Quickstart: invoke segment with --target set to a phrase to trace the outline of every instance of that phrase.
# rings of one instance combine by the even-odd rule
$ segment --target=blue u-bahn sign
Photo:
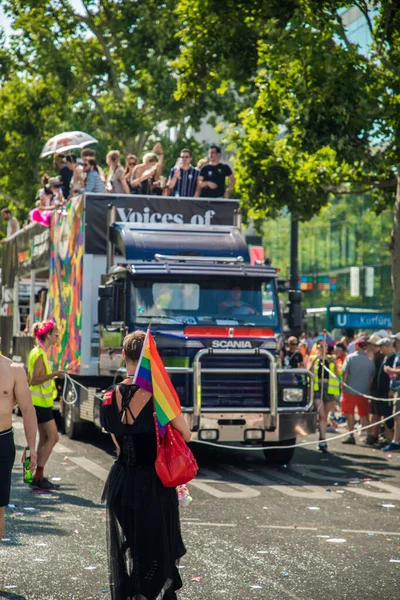
[[[334,313],[334,327],[341,328],[350,328],[373,329],[392,329],[392,317],[391,313],[355,312]]]

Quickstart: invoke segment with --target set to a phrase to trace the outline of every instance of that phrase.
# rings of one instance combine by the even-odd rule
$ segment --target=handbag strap
[[[158,426],[158,422],[156,414],[155,404],[153,398],[153,404],[154,410],[153,414],[155,427],[156,437],[157,449],[158,451],[161,447],[161,441]],[[173,428],[168,422],[167,426],[169,429],[169,434],[171,438],[172,441],[175,441],[175,437],[174,435]]]
[[[156,435],[157,451],[159,451],[161,446],[160,437],[158,428],[158,424],[155,407],[154,398],[153,399],[153,406],[154,410],[153,413],[155,428]]]

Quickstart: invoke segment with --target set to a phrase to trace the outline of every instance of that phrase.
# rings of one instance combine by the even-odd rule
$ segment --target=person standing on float
[[[57,391],[54,379],[64,377],[64,371],[52,371],[47,356],[48,349],[57,343],[59,335],[56,323],[52,320],[48,320],[41,323],[36,323],[33,327],[33,334],[36,339],[36,346],[31,350],[28,360],[28,376],[32,398],[32,402],[35,408],[38,422],[39,440],[37,451],[37,466],[31,487],[38,490],[56,490],[59,486],[50,482],[44,475],[44,468],[59,438],[53,412],[54,401],[57,396]]]

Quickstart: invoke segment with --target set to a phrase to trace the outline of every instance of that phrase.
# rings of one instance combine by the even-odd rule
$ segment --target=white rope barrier
[[[341,384],[356,394],[368,399],[369,400],[381,401],[386,402],[393,402],[394,398],[380,398],[365,394],[359,394],[361,393],[357,390],[353,388],[343,381],[342,380]],[[323,367],[327,372],[337,380],[340,381],[336,374],[334,374],[324,363]]]
[[[78,386],[86,391],[89,391],[89,388],[85,386],[76,380],[71,377],[68,373],[65,373],[64,380],[63,389],[62,394],[63,402],[68,405],[73,405],[77,402],[78,398],[78,394],[76,386]],[[66,392],[68,384],[71,386],[73,398],[72,400],[67,400],[66,397],[67,397]],[[95,394],[95,396],[102,401],[104,396],[98,395],[100,394]]]
[[[280,450],[286,449],[299,448],[311,445],[315,445],[316,440],[292,445],[284,445],[256,447],[238,446],[216,443],[203,440],[191,440],[194,443],[211,446],[213,447],[233,450],[248,451],[257,451]],[[88,388],[73,378],[67,373],[65,374],[62,396],[64,404],[72,405],[76,403],[78,396],[76,385],[88,392]],[[400,409],[399,411],[377,422],[331,437],[327,440],[322,440],[320,441],[330,442],[377,426],[384,423],[394,417],[400,414]],[[66,400],[66,391],[68,384],[72,387],[73,398],[70,402]],[[365,396],[371,399],[378,400],[393,401],[391,400]],[[95,396],[102,401],[103,397],[96,393]],[[326,370],[337,378],[328,368],[323,365]]]
[[[224,448],[232,450],[251,451],[278,450],[285,449],[298,448],[316,444],[318,441],[311,441],[298,444],[282,446],[284,445],[266,446],[261,448],[257,447],[251,448],[252,447],[226,445],[210,442],[203,440],[192,440],[192,442],[211,446],[219,448]],[[397,412],[390,416],[372,424],[349,431],[342,434],[336,435],[325,440],[320,440],[320,441],[329,442],[334,441],[350,435],[379,425],[400,414],[400,411]]]

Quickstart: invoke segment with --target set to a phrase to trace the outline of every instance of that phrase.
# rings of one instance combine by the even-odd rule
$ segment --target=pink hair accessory
[[[42,326],[38,328],[35,332],[35,336],[37,337],[41,337],[45,335],[56,325],[54,320],[50,319],[48,320],[42,324]]]

